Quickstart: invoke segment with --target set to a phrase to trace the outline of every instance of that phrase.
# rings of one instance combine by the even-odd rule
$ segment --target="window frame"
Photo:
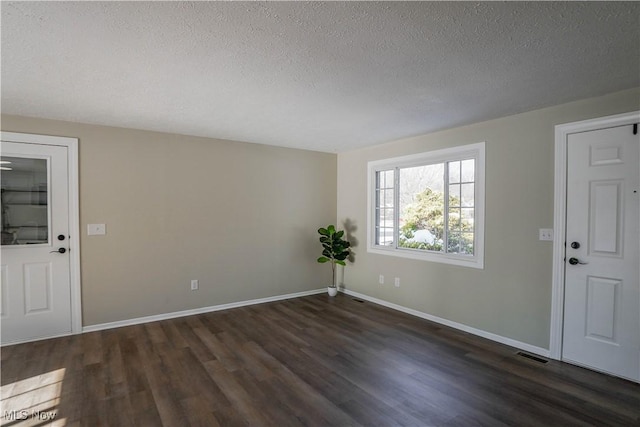
[[[377,254],[470,267],[480,269],[484,269],[484,228],[485,206],[485,142],[471,144],[385,159],[370,161],[367,167],[367,252]],[[399,169],[470,159],[475,159],[474,184],[474,255],[448,253],[398,247],[399,221],[399,192],[398,187]],[[376,245],[376,172],[395,169],[394,178],[394,242],[393,246]],[[449,212],[448,200],[445,196],[446,209],[445,218]],[[449,184],[446,180],[445,186]]]

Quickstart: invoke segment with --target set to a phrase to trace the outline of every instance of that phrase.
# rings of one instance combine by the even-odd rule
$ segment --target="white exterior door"
[[[640,199],[640,135],[633,135],[633,125],[627,125],[569,135],[567,141],[567,189],[564,318],[562,356],[563,360],[640,382],[640,253],[640,219],[639,215]]]
[[[1,344],[7,344],[72,333],[72,313],[70,277],[71,265],[69,238],[69,214],[68,147],[1,141],[2,232],[1,261]]]

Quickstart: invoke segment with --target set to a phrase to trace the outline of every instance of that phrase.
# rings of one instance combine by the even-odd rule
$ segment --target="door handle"
[[[569,260],[569,264],[574,265],[579,265],[577,264],[584,265],[588,264],[588,262],[583,262],[578,259],[574,257],[571,257]]]
[[[63,248],[60,248],[54,251],[49,252],[51,253],[58,253],[62,254],[66,253],[67,249],[62,247]]]

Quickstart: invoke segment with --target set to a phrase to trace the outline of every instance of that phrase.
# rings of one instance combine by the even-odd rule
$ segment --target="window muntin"
[[[376,245],[387,246],[393,244],[394,238],[394,226],[395,210],[394,206],[395,194],[395,170],[376,171],[376,202],[375,206],[376,212],[375,216],[376,220]]]
[[[416,155],[378,161],[369,163],[370,201],[370,211],[373,215],[373,227],[369,227],[369,251],[386,254],[483,268],[484,166],[484,142],[466,146],[424,153]]]

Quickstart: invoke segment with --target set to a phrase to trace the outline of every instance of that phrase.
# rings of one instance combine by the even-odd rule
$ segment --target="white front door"
[[[1,344],[7,344],[72,333],[70,270],[71,266],[69,238],[69,208],[68,147],[2,141],[0,146],[1,154],[1,207],[2,211],[1,282]]]
[[[567,189],[565,294],[562,356],[563,360],[640,382],[640,252],[640,172],[640,135],[634,135],[632,124],[593,131],[570,134],[567,140]]]

